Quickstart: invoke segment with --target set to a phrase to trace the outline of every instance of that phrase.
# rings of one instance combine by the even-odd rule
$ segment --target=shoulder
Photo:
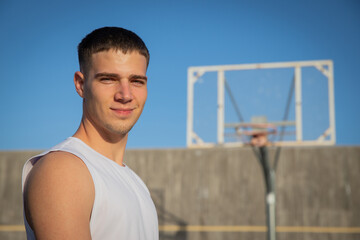
[[[84,224],[89,220],[95,195],[94,185],[90,174],[84,162],[73,154],[66,152],[59,151],[49,153],[38,160],[29,174],[26,180],[24,192],[24,203],[26,216],[29,223],[35,232],[40,226],[66,224],[64,221],[74,222],[83,220]]]
[[[57,151],[55,152],[51,152],[45,155],[39,159],[33,167],[26,180],[25,188],[32,187],[31,185],[34,181],[38,184],[48,184],[50,180],[52,184],[59,184],[63,185],[69,182],[78,183],[92,183],[91,176],[85,164],[81,159],[74,155],[70,153],[62,151]]]

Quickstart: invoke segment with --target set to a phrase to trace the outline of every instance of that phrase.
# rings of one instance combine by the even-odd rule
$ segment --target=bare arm
[[[70,153],[62,152],[53,152],[43,157],[35,164],[26,181],[24,193],[25,210],[28,223],[32,228],[38,240],[77,239],[91,239],[90,230],[89,226],[95,191],[91,176],[85,164],[78,158]]]

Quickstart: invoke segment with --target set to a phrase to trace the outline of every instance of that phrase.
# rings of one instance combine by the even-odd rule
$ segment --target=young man
[[[93,239],[109,240],[122,239],[131,240],[158,239],[158,225],[156,211],[148,190],[145,185],[135,173],[124,164],[123,159],[128,133],[141,115],[147,96],[147,80],[146,73],[149,60],[149,53],[144,43],[135,33],[121,28],[111,27],[106,27],[95,30],[84,38],[78,47],[80,70],[75,73],[74,80],[76,91],[83,100],[83,116],[79,127],[75,134],[71,137],[47,151],[27,161],[23,171],[24,219],[28,239],[49,239],[53,240],[62,239],[70,240]]]

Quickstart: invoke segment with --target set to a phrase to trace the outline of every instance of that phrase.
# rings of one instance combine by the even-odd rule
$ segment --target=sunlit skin
[[[147,97],[147,79],[146,75],[147,63],[145,57],[135,51],[125,54],[120,51],[111,50],[100,52],[93,54],[90,70],[85,74],[76,71],[74,79],[76,89],[78,93],[83,99],[83,118],[80,127],[74,136],[82,140],[95,150],[122,165],[122,156],[125,149],[128,133],[134,125],[142,113]]]

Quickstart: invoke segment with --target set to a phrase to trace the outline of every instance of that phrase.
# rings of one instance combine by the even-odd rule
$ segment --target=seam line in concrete
[[[186,226],[170,225],[163,225],[158,227],[160,231],[169,232],[179,231],[194,232],[266,232],[268,227],[264,226],[202,226],[190,225]],[[282,232],[285,233],[291,232],[298,233],[356,233],[360,233],[360,227],[320,227],[298,226],[277,226],[276,231],[280,233]]]
[[[25,231],[25,226],[23,225],[0,225],[0,232],[12,232]]]
[[[190,225],[186,226],[172,225],[160,225],[159,230],[163,232],[175,232],[179,231],[194,232],[267,232],[267,226],[217,226],[216,225],[212,226]],[[345,233],[349,234],[354,233],[360,233],[360,227],[320,227],[312,226],[314,227],[306,226],[277,226],[276,231],[280,233],[291,233],[289,232],[298,233]],[[21,232],[25,231],[25,225],[0,225],[0,232]]]

